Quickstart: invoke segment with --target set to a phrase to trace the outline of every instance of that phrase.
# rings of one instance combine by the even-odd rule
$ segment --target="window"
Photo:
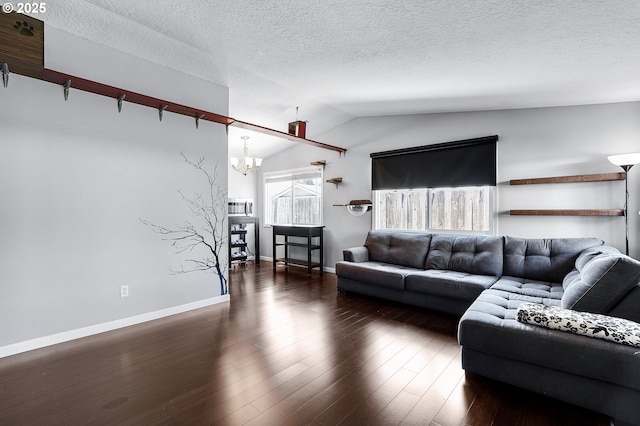
[[[264,177],[265,211],[265,223],[269,225],[277,224],[286,225],[322,225],[322,187],[323,177],[321,168],[309,168],[269,173],[265,173]]]
[[[497,180],[497,147],[498,135],[489,136],[374,153],[370,154],[372,159],[373,229],[400,229],[492,234],[495,208],[493,195]]]
[[[493,207],[491,186],[479,187],[441,188],[432,188],[405,190],[381,190],[373,191],[374,201],[373,229],[399,229],[420,230],[459,231],[485,233],[492,233],[492,217]]]

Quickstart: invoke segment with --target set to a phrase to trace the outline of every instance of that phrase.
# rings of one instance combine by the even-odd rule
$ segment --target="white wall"
[[[224,126],[203,121],[197,131],[193,119],[167,112],[160,123],[157,110],[126,103],[118,114],[115,100],[71,89],[69,100],[65,102],[61,86],[11,74],[8,89],[0,88],[0,197],[2,204],[0,211],[0,293],[0,349],[54,335],[196,303],[226,301],[229,296],[221,296],[217,277],[209,273],[171,275],[168,267],[179,265],[181,259],[168,244],[138,219],[143,218],[158,224],[172,226],[191,217],[177,190],[189,194],[207,189],[206,181],[181,158],[181,152],[194,159],[204,156],[210,169],[218,167],[218,184],[227,189],[227,144]],[[58,30],[47,28],[46,67],[119,87],[223,114],[228,111],[228,89],[70,36]],[[122,299],[119,293],[121,284],[130,286],[130,296]],[[228,261],[224,250],[223,265]]]
[[[622,171],[607,161],[606,155],[640,151],[640,103],[615,104],[476,112],[357,118],[315,138],[323,142],[348,148],[345,156],[301,144],[292,149],[264,161],[261,172],[305,166],[312,160],[327,159],[325,178],[343,176],[343,182],[339,187],[326,183],[324,187],[325,265],[331,269],[342,258],[342,249],[363,244],[366,233],[371,227],[371,212],[359,217],[350,216],[344,208],[331,206],[355,199],[371,198],[370,174],[371,166],[370,153],[387,150],[498,134],[498,169],[497,234],[529,237],[596,236],[624,251],[624,219],[620,217],[548,217],[510,216],[504,213],[511,209],[533,209],[554,208],[575,209],[596,208],[611,209],[622,208],[624,203],[624,183],[618,182],[517,186],[508,186],[510,179],[612,172]],[[640,170],[632,169],[629,175],[630,199],[630,226],[631,256],[640,257],[640,242],[638,237],[640,228]],[[271,232],[265,228],[261,242],[263,256],[271,256]]]
[[[237,198],[257,200],[257,188],[260,183],[258,181],[258,174],[252,173],[247,174],[246,176],[236,171],[230,166],[228,168],[229,195],[229,198]],[[230,158],[229,163],[230,165]]]

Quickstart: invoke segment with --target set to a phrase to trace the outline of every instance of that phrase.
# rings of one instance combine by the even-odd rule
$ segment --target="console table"
[[[301,225],[297,226],[287,225],[273,225],[273,268],[275,269],[278,262],[284,262],[285,266],[292,264],[306,266],[309,276],[313,268],[318,268],[321,274],[323,271],[323,230],[324,226],[307,226]],[[307,254],[306,259],[300,259],[289,257],[289,247],[301,247],[306,249]],[[284,246],[284,258],[277,258],[277,247]],[[312,262],[312,251],[319,250],[319,262]],[[289,237],[302,237],[295,241],[291,241]],[[299,241],[303,238],[307,239],[303,242]],[[278,236],[285,238],[278,240]]]
[[[242,256],[237,256],[232,258],[232,248],[240,248],[246,250],[246,240],[243,236],[246,235],[246,229],[233,231],[233,225],[243,225],[243,229],[248,224],[254,224],[255,252],[255,263],[260,264],[260,251],[259,228],[259,219],[255,216],[228,216],[228,228],[229,241],[228,245],[229,267],[231,267],[233,261],[237,260],[242,261],[246,261],[247,259],[246,254],[243,259]],[[233,235],[243,235],[241,242],[234,243],[232,240]]]

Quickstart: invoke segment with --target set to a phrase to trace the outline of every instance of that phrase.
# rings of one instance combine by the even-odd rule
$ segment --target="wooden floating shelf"
[[[624,210],[620,209],[548,209],[546,210],[510,210],[509,214],[513,216],[624,216]]]
[[[510,180],[510,185],[546,184],[557,183],[576,183],[589,182],[612,181],[623,180],[627,177],[625,172],[619,172],[617,173],[595,174],[579,175],[555,177],[534,178],[526,179],[520,179]]]
[[[342,177],[335,177],[333,178],[327,179],[326,182],[329,183],[335,184],[336,186],[343,181]]]

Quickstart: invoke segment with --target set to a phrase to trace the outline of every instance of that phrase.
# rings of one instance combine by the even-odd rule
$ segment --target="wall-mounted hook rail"
[[[127,102],[158,109],[158,105],[166,106],[165,110],[170,112],[192,117],[202,116],[201,120],[213,122],[228,126],[232,126],[273,136],[288,140],[342,153],[347,149],[321,142],[303,138],[280,131],[215,113],[171,102],[89,80],[45,68],[43,68],[40,80],[64,85],[66,81],[73,80],[74,89],[88,92],[116,99],[125,93]]]

